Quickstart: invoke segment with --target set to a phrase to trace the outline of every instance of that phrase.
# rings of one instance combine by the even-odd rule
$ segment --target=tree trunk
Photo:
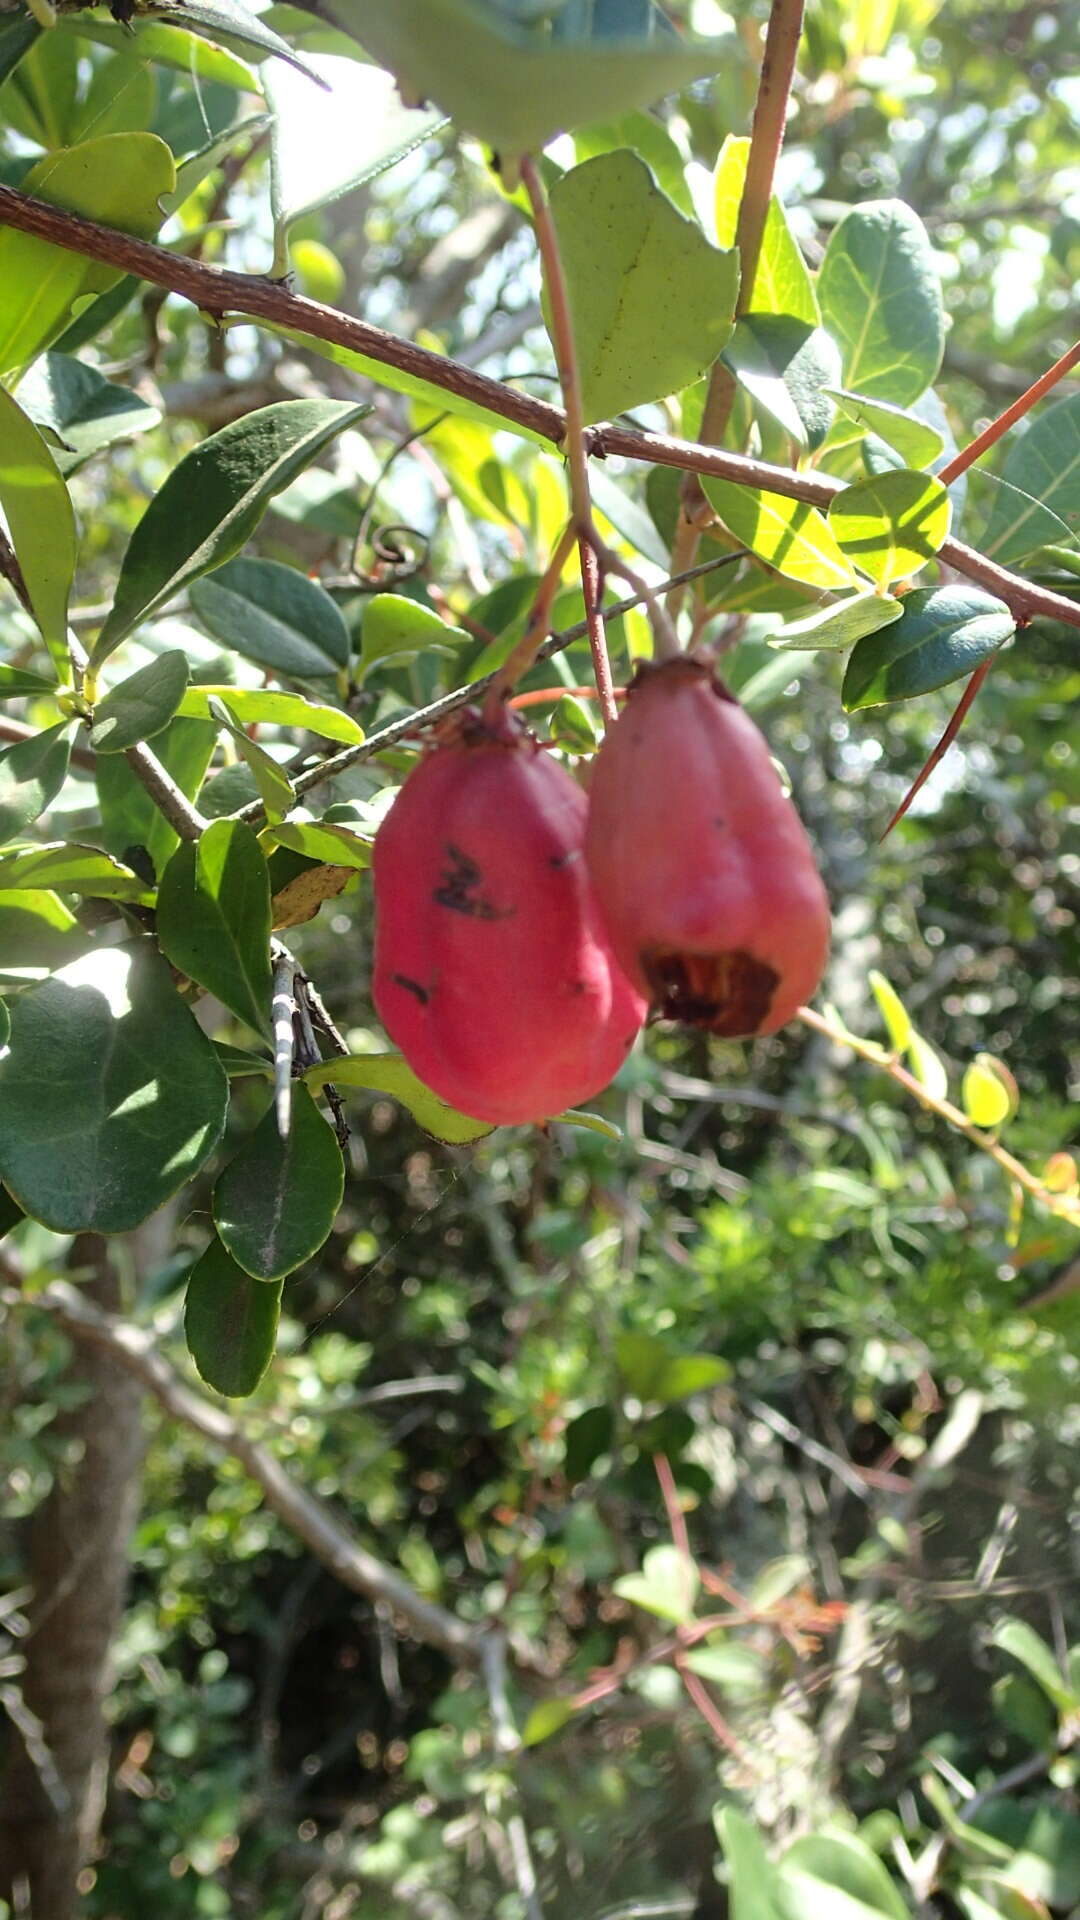
[[[29,1528],[27,1579],[33,1591],[21,1687],[26,1708],[40,1724],[40,1740],[10,1729],[8,1760],[0,1794],[0,1891],[27,1920],[72,1920],[77,1910],[77,1879],[96,1842],[107,1782],[108,1741],[103,1709],[108,1687],[108,1651],[122,1612],[127,1578],[127,1547],[136,1512],[143,1444],[141,1394],[136,1382],[107,1355],[88,1343],[74,1346],[67,1378],[85,1390],[79,1405],[60,1414],[51,1431],[66,1440],[75,1458],[58,1472],[52,1491],[33,1517]],[[71,1265],[87,1274],[87,1295],[110,1312],[120,1308],[120,1281],[103,1237],[84,1233],[72,1244]]]

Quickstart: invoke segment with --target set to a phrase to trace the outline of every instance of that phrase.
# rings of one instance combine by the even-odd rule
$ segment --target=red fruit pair
[[[508,714],[493,725],[473,712],[456,720],[409,778],[375,841],[374,868],[377,914],[373,999],[387,1030],[421,1078],[455,1108],[498,1125],[542,1119],[595,1094],[615,1076],[647,1011],[731,1037],[775,1032],[817,987],[828,952],[829,907],[806,834],[780,783],[761,734],[698,657],[681,656],[641,670],[593,765],[589,802],[571,776]]]
[[[409,777],[376,838],[373,867],[377,911],[373,997],[387,1032],[425,1083],[458,1110],[498,1125],[543,1120],[591,1097],[610,1082],[633,1045],[647,1007],[617,965],[590,888],[583,850],[587,800],[569,773],[508,713],[491,726],[476,713],[455,719]]]

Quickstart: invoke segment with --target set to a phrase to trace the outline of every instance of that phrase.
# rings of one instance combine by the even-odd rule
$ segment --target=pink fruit
[[[421,1079],[456,1109],[496,1125],[541,1120],[594,1095],[612,1079],[634,1043],[646,1007],[616,963],[591,892],[583,851],[586,799],[571,776],[508,714],[491,726],[472,711],[457,719],[409,777],[376,838],[373,862],[376,914],[373,997],[391,1039]]]
[[[587,862],[617,957],[632,980],[648,994],[654,1014],[732,1037],[774,1032],[817,987],[828,956],[829,904],[804,827],[781,785],[758,727],[715,679],[708,661],[689,655],[641,669],[593,764],[586,843]]]

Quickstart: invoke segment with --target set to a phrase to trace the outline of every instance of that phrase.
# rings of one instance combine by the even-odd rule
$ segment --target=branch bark
[[[26,1301],[8,1290],[4,1300],[47,1310],[74,1340],[107,1357],[110,1366],[154,1395],[167,1413],[204,1437],[213,1446],[237,1458],[262,1491],[267,1505],[343,1585],[373,1602],[384,1602],[403,1618],[416,1638],[438,1649],[457,1665],[480,1667],[484,1637],[446,1609],[420,1595],[401,1574],[368,1552],[322,1501],[303,1490],[232,1414],[211,1404],[187,1386],[175,1370],[157,1351],[154,1336],[95,1304],[83,1292],[63,1281],[55,1281]]]
[[[218,320],[231,312],[267,321],[352,350],[417,377],[499,415],[504,420],[561,447],[567,421],[562,410],[353,317],[293,293],[277,283],[192,260],[0,185],[0,222],[178,293]],[[722,450],[608,424],[584,429],[585,449],[593,458],[613,454],[634,460],[717,477],[826,507],[844,483],[821,475],[809,476]],[[957,540],[949,539],[940,547],[940,560],[1002,598],[1022,622],[1040,614],[1080,628],[1080,604],[1009,572]]]

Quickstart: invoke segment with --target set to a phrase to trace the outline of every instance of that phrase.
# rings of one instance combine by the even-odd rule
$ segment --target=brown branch
[[[236,1418],[193,1392],[157,1351],[154,1335],[96,1307],[75,1286],[56,1280],[30,1297],[5,1289],[5,1303],[45,1309],[74,1339],[102,1348],[157,1398],[167,1413],[240,1462],[262,1491],[266,1504],[344,1586],[375,1603],[386,1605],[402,1616],[418,1639],[437,1648],[458,1665],[480,1666],[483,1638],[454,1614],[419,1594],[401,1574],[369,1553],[323,1502],[298,1485],[263,1445],[253,1438]]]
[[[124,757],[160,812],[181,839],[197,842],[208,823],[198,812],[146,744],[141,741],[125,750]]]
[[[0,184],[0,222],[168,288],[216,317],[235,312],[307,333],[413,375],[499,415],[508,422],[560,446],[566,433],[564,411],[371,325],[293,293],[270,281],[196,262],[26,196]],[[639,430],[605,424],[584,429],[587,451],[598,458],[611,453],[633,460],[721,478],[825,507],[846,483],[820,475],[806,475],[737,454]],[[949,539],[940,548],[939,559],[1001,597],[1021,621],[1040,614],[1080,628],[1080,605],[1009,572],[957,540]]]

